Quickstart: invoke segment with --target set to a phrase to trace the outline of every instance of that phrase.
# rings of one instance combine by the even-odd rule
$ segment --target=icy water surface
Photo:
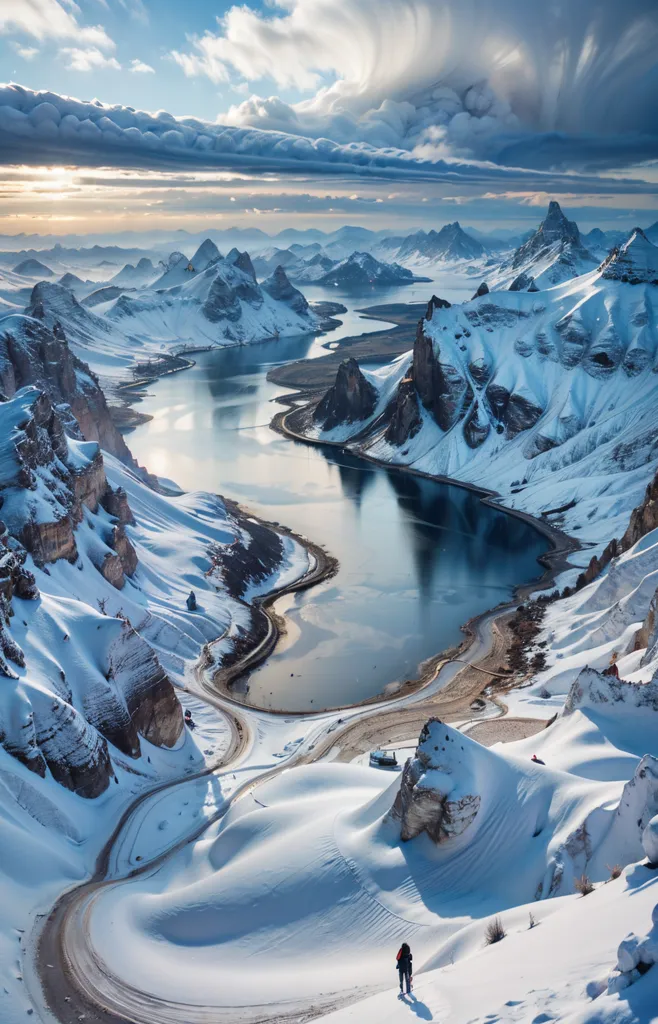
[[[175,480],[182,488],[216,491],[245,504],[266,519],[278,521],[322,544],[341,561],[336,578],[303,593],[281,599],[276,609],[286,612],[290,629],[277,650],[248,680],[248,699],[256,705],[294,710],[312,710],[355,703],[382,692],[393,683],[416,676],[419,663],[460,640],[460,624],[512,595],[514,586],[540,575],[537,557],[547,549],[546,540],[530,526],[486,506],[466,490],[375,467],[332,448],[321,449],[290,441],[269,430],[270,417],[281,407],[271,401],[286,390],[267,382],[266,374],[272,366],[323,352],[322,344],[353,333],[381,329],[383,324],[359,318],[354,309],[375,303],[426,300],[433,290],[455,302],[472,294],[472,285],[451,288],[428,284],[358,297],[306,287],[308,298],[336,298],[350,307],[342,328],[321,339],[303,338],[200,354],[193,369],[165,377],[150,387],[150,395],[138,408],[154,417],[129,435],[128,441],[138,461],[160,476]]]

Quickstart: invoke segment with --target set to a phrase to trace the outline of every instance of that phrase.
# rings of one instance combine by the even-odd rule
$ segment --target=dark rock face
[[[448,431],[460,417],[473,398],[473,392],[470,384],[459,368],[447,363],[441,363],[439,356],[435,355],[434,344],[424,331],[424,321],[420,321],[417,330],[413,353],[413,379],[422,404],[442,430]]]
[[[324,430],[330,430],[340,424],[366,420],[374,412],[378,398],[376,389],[366,380],[355,359],[351,358],[342,362],[338,369],[335,383],[318,404],[313,414],[314,421],[322,424]]]
[[[489,287],[486,281],[480,284],[477,289],[474,295],[473,294],[473,299],[489,294]]]
[[[515,292],[516,291],[528,291],[533,290],[532,287],[534,284],[534,277],[526,272],[521,272],[512,282],[509,286],[509,291]],[[535,286],[534,291],[538,290]]]
[[[412,376],[407,376],[401,382],[398,388],[394,402],[389,423],[385,435],[386,441],[393,445],[400,446],[415,436],[421,428],[422,423],[417,394]]]
[[[431,321],[435,309],[447,309],[451,308],[451,303],[433,294],[430,300],[429,300],[425,316],[426,320]]]
[[[544,411],[524,397],[492,382],[488,385],[485,394],[494,416],[504,426],[507,439],[513,438],[522,431],[530,428],[538,421]]]
[[[482,416],[478,401],[475,401],[472,408],[464,422],[463,431],[465,439],[470,448],[475,449],[482,445],[488,436],[490,431],[490,425],[486,417]]]
[[[231,322],[237,322],[241,316],[241,309],[239,299],[235,290],[222,276],[218,275],[214,279],[201,310],[204,316],[212,323],[217,323],[225,319]]]
[[[302,293],[291,284],[282,266],[277,266],[273,274],[262,284],[262,288],[276,301],[284,302],[295,312],[300,315],[305,315],[309,309],[308,302]]]

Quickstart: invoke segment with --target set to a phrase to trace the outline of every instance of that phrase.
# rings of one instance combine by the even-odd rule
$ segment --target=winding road
[[[311,555],[309,567],[299,579],[256,600],[257,617],[263,616],[261,634],[253,648],[231,667],[216,669],[207,650],[190,680],[189,689],[224,714],[232,731],[229,746],[221,761],[198,772],[162,784],[140,795],[125,811],[99,855],[92,878],[64,894],[47,917],[37,920],[32,939],[33,969],[26,972],[26,981],[35,1007],[43,1020],[67,1024],[83,1021],[87,1024],[206,1024],[224,1022],[301,1024],[369,991],[341,993],[314,1000],[310,1007],[291,1004],[233,1007],[184,1005],[166,1001],[134,988],[111,974],[94,949],[90,939],[89,922],[95,899],[109,887],[121,885],[137,877],[155,874],[173,854],[192,842],[227,813],[235,801],[284,770],[323,759],[332,751],[337,759],[349,760],[358,753],[402,737],[409,739],[429,715],[466,718],[468,705],[498,673],[486,661],[500,658],[502,632],[499,624],[511,616],[516,601],[479,616],[464,627],[469,639],[458,649],[435,657],[424,665],[420,679],[406,685],[396,694],[347,709],[318,713],[285,714],[287,718],[303,718],[309,727],[302,743],[288,757],[250,768],[250,775],[235,787],[210,815],[150,860],[136,864],[122,852],[149,803],[194,781],[214,776],[219,782],[244,769],[257,741],[252,723],[259,718],[278,718],[278,713],[249,708],[230,694],[230,683],[268,656],[276,645],[280,630],[275,614],[268,609],[283,593],[314,585],[335,570],[335,562],[320,548],[299,538]],[[550,535],[554,546],[544,577],[526,589],[536,590],[550,583],[576,545],[556,532]]]

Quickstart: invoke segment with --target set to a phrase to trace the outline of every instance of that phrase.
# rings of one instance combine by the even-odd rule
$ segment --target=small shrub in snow
[[[506,934],[500,917],[495,917],[488,925],[485,932],[485,939],[486,945],[494,944],[502,940]]]
[[[537,923],[532,912],[529,912],[529,929],[533,929],[536,925]]]
[[[584,874],[574,880],[574,890],[584,896],[594,891],[594,886],[590,878],[585,874]]]
[[[621,865],[617,864],[611,866],[607,865],[610,872],[609,880],[614,880],[620,877],[623,869]]]

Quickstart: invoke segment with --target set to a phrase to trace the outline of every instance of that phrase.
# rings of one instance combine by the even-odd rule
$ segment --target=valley
[[[510,253],[471,243],[459,224],[389,246],[375,239],[377,257],[321,256],[381,280],[315,279],[298,291],[274,254],[222,253],[209,238],[190,257],[171,253],[159,267],[145,254],[84,295],[76,282],[36,282],[22,311],[23,291],[5,276],[14,307],[1,320],[4,400],[0,474],[4,539],[2,784],[10,795],[1,816],[9,896],[0,928],[0,965],[15,1014],[35,1009],[43,1021],[155,1022],[369,1020],[457,1013],[457,1019],[535,1020],[550,1003],[564,1019],[590,1002],[606,1007],[627,986],[652,991],[653,840],[658,809],[655,731],[657,455],[653,419],[655,245],[638,229],[590,270],[576,225],[552,202],[539,230]],[[390,948],[404,939],[414,944],[418,996],[398,1002],[390,998]],[[558,943],[549,971],[532,961],[511,998],[511,959],[523,940],[535,951]],[[50,870],[27,898],[46,835],[56,837]],[[486,995],[462,994],[472,962],[489,972]],[[429,280],[386,261],[420,249]],[[395,750],[399,764],[388,772],[367,765],[375,749]],[[614,963],[614,949],[631,927],[638,954]],[[498,920],[505,942],[490,950],[483,935]],[[12,932],[20,936],[22,974],[11,965]],[[41,274],[27,255],[11,274]],[[589,949],[582,938],[593,921],[600,933]],[[286,964],[300,967],[294,992]],[[459,247],[452,264],[441,245]]]

